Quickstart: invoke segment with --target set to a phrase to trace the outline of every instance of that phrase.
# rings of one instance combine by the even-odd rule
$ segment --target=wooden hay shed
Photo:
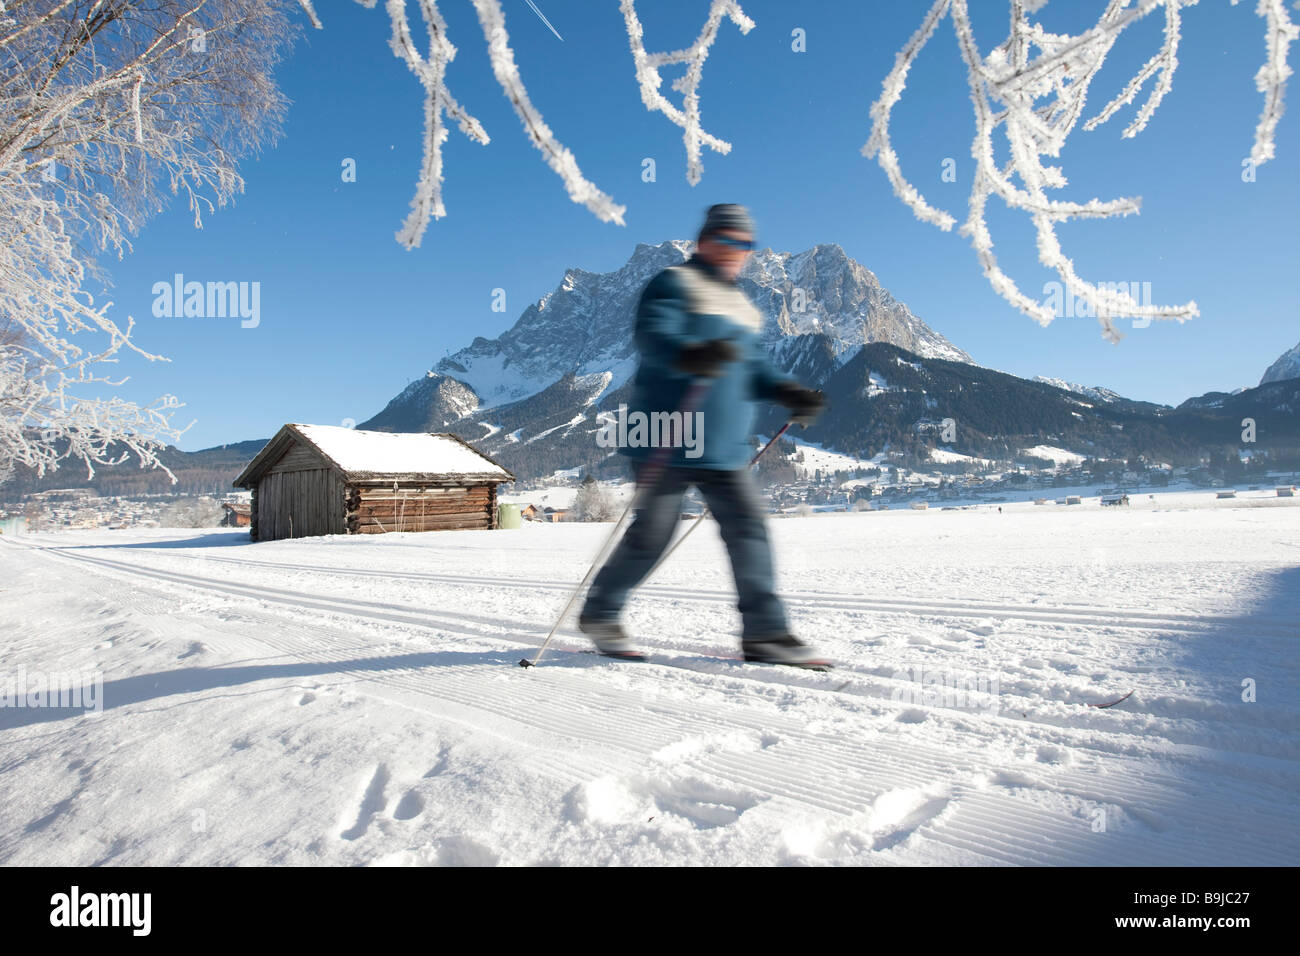
[[[235,486],[252,490],[250,537],[256,541],[319,535],[467,529],[497,529],[497,486],[515,476],[460,438],[448,433],[395,433],[358,430],[341,427],[292,423],[284,425],[234,481]]]

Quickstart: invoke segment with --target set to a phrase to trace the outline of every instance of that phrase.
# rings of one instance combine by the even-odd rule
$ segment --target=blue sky
[[[143,403],[169,392],[184,402],[174,421],[198,420],[178,444],[185,451],[270,435],[287,420],[332,424],[367,418],[445,354],[508,329],[526,306],[554,288],[568,267],[604,272],[622,266],[637,243],[692,237],[704,208],[715,202],[745,202],[759,221],[759,245],[795,252],[821,242],[837,242],[913,312],[985,365],[1028,377],[1041,374],[1113,388],[1130,397],[1171,404],[1210,390],[1255,385],[1266,366],[1300,339],[1294,290],[1300,122],[1293,102],[1277,133],[1277,156],[1247,184],[1241,174],[1263,101],[1252,80],[1264,58],[1264,25],[1251,4],[1208,2],[1184,11],[1181,62],[1172,91],[1140,137],[1120,138],[1133,108],[1092,133],[1078,127],[1060,161],[1071,183],[1060,198],[1142,196],[1141,216],[1062,225],[1058,233],[1081,274],[1094,280],[1150,282],[1157,303],[1198,302],[1201,318],[1130,329],[1119,346],[1104,341],[1095,318],[1061,318],[1043,329],[992,292],[965,237],[921,223],[894,196],[880,167],[859,152],[870,130],[868,111],[897,52],[915,29],[929,3],[743,0],[757,27],[746,36],[725,21],[704,69],[700,90],[705,129],[734,144],[730,156],[705,151],[703,181],[689,187],[680,129],[642,106],[621,16],[615,0],[536,0],[564,39],[558,40],[521,0],[503,2],[517,62],[535,104],[593,182],[627,207],[625,227],[604,223],[573,202],[528,140],[493,77],[472,5],[448,0],[441,5],[459,52],[447,75],[452,92],[493,137],[485,147],[452,130],[443,151],[447,217],[430,223],[422,247],[407,252],[393,239],[408,211],[422,149],[422,90],[389,48],[386,13],[335,0],[316,0],[325,30],[308,29],[277,77],[292,103],[279,145],[244,163],[247,191],[196,229],[179,202],[146,225],[127,259],[109,261],[115,318],[136,317],[135,342],[172,360],[153,364],[128,355],[114,371],[132,376],[117,394]],[[894,116],[893,139],[907,173],[931,200],[964,219],[971,172],[972,111],[953,29],[946,21],[923,53]],[[260,325],[242,329],[237,318],[154,318],[152,286],[180,272],[189,280],[260,282]],[[1029,220],[998,207],[989,216],[1002,266],[1035,298],[1054,275],[1039,265]],[[1160,47],[1160,13],[1126,32],[1091,91],[1089,117]],[[649,50],[681,48],[696,37],[708,0],[643,0],[641,14]],[[1075,32],[1094,20],[1103,2],[1055,1],[1045,11],[1048,28]],[[974,0],[976,25],[984,51],[1006,36],[1007,2]],[[941,181],[943,159],[956,160],[957,183]],[[641,181],[643,158],[656,159],[657,181]],[[791,51],[794,28],[806,30],[807,51]],[[343,159],[356,160],[356,182],[341,181]],[[491,310],[495,288],[506,289],[507,312]],[[417,4],[408,13],[422,37]]]

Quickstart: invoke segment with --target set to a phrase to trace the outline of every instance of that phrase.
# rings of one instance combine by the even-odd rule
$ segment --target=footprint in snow
[[[1000,770],[992,774],[989,782],[995,785],[1014,789],[1023,787],[1036,788],[1041,786],[1041,781],[1030,773],[1014,770]]]
[[[1066,748],[1050,744],[1045,744],[1038,747],[1036,757],[1039,762],[1053,764],[1067,765],[1073,762],[1072,754]]]
[[[759,795],[741,790],[724,788],[695,777],[648,778],[639,776],[630,778],[602,777],[575,788],[568,800],[571,815],[579,821],[603,824],[644,824],[651,818],[677,818],[698,829],[714,829],[736,823],[744,813],[758,805],[762,799]]]
[[[440,840],[437,845],[437,865],[442,866],[479,867],[498,866],[499,856],[485,845],[467,836],[461,835],[453,835]]]
[[[440,751],[433,766],[423,775],[425,779],[432,778],[444,773],[448,768],[450,762],[451,746],[443,746]]]
[[[1128,815],[1156,832],[1163,832],[1168,829],[1168,821],[1162,816],[1153,812],[1130,806],[1126,806],[1121,809]]]
[[[698,779],[686,778],[680,780],[656,784],[652,789],[654,802],[661,812],[674,814],[687,820],[700,829],[708,829],[730,825],[738,821],[743,813],[757,805],[759,801],[756,796],[739,791],[720,788]]]
[[[745,731],[733,731],[728,733],[687,737],[661,748],[653,753],[651,759],[665,763],[677,763],[705,753],[722,752],[742,752],[766,749],[781,741],[779,736],[769,732]]]
[[[364,834],[374,816],[382,811],[385,805],[384,791],[389,779],[389,773],[385,765],[381,763],[374,770],[361,797],[354,824],[339,834],[341,838],[347,840],[355,840]]]
[[[413,789],[403,795],[392,813],[393,818],[397,820],[409,820],[421,814],[424,809],[424,801]]]
[[[916,789],[902,789],[884,792],[873,803],[869,826],[873,836],[872,848],[878,851],[891,848],[907,840],[916,830],[940,816],[950,806],[951,798],[947,793],[930,793]]]
[[[461,867],[487,867],[500,865],[499,855],[484,844],[464,835],[457,834],[444,837],[430,842],[420,847],[399,851],[374,860],[370,866],[394,866]]]

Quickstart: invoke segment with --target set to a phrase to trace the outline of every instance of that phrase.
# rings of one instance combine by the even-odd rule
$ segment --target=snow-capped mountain
[[[1055,378],[1038,375],[1033,380],[1094,399],[1094,400],[1109,403],[1125,400],[1123,396],[1112,390],[1099,386],[1085,386]]]
[[[834,451],[869,459],[883,448],[924,457],[934,423],[949,418],[963,425],[951,453],[1004,459],[1021,449],[1062,448],[1077,456],[1130,458],[1142,454],[1169,461],[1191,459],[1229,432],[1222,417],[1229,411],[1267,420],[1271,439],[1291,440],[1295,429],[1284,416],[1297,400],[1288,382],[1233,395],[1215,393],[1190,400],[1178,409],[1130,400],[1110,389],[1040,376],[1031,381],[980,366],[889,294],[873,274],[832,243],[797,253],[755,252],[738,282],[764,316],[763,338],[774,364],[799,380],[826,391],[831,409],[804,437]],[[623,268],[604,274],[570,268],[554,291],[527,307],[511,329],[492,341],[482,337],[444,359],[360,427],[385,431],[454,431],[523,478],[577,468],[612,474],[620,464],[594,440],[599,415],[628,400],[637,359],[632,333],[636,304],[646,283],[660,270],[687,260],[694,244],[676,239],[656,245],[640,244]],[[759,431],[776,430],[784,412],[768,405],[760,414]]]
[[[1300,378],[1300,343],[1296,346],[1278,358],[1266,371],[1260,381],[1260,385],[1292,379]]]
[[[580,382],[602,383],[589,400],[623,385],[636,370],[636,355],[631,333],[637,301],[646,283],[662,269],[685,261],[694,249],[692,241],[674,240],[655,245],[639,244],[623,268],[603,274],[570,268],[554,291],[527,307],[512,328],[494,340],[477,336],[469,346],[439,361],[426,377],[411,384],[363,427],[403,430],[443,428],[474,413],[504,406],[538,394],[570,374]],[[865,343],[886,342],[923,356],[970,363],[970,357],[924,323],[880,285],[877,277],[834,244],[823,244],[797,254],[762,249],[751,257],[738,282],[765,317],[764,341],[776,362],[808,381],[821,382]]]

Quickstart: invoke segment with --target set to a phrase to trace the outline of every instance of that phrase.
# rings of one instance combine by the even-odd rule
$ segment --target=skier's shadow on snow
[[[1110,677],[1135,689],[1134,698],[1114,706],[1116,716],[1133,709],[1151,716],[1153,726],[1129,725],[1122,732],[1158,738],[1164,729],[1171,735],[1161,742],[1204,749],[1197,760],[1161,767],[1147,779],[1152,766],[1132,765],[1123,743],[1113,753],[1099,747],[1095,758],[1109,783],[1101,797],[1088,786],[1075,792],[1083,811],[1076,828],[1035,860],[1034,865],[1171,867],[1285,865],[1300,853],[1300,812],[1281,786],[1253,773],[1238,774],[1239,767],[1250,767],[1256,748],[1262,748],[1263,760],[1290,763],[1288,733],[1300,708],[1300,691],[1293,679],[1296,641],[1300,636],[1300,567],[1261,568],[1249,583],[1247,600],[1224,595],[1234,608],[1198,631],[1150,631],[1147,639],[1156,656],[1116,666]],[[1200,739],[1185,739],[1175,723],[1185,718],[1205,720]],[[1183,696],[1163,690],[1178,676],[1199,689]],[[1011,851],[1002,862],[1023,864],[1024,858]],[[1160,671],[1155,689],[1144,674]]]
[[[230,548],[247,547],[256,544],[247,536],[247,532],[236,534],[237,528],[229,531],[215,531],[201,534],[188,538],[85,544],[64,544],[52,543],[44,546],[51,550],[84,550],[142,549],[151,550],[199,548]]]
[[[295,661],[278,664],[256,664],[219,667],[188,667],[105,681],[101,691],[91,691],[101,708],[96,712],[94,699],[82,697],[91,707],[39,707],[6,705],[0,708],[0,732],[45,723],[78,718],[98,720],[127,705],[155,701],[174,696],[252,684],[260,681],[411,670],[436,667],[479,665],[517,666],[520,651],[484,652],[447,652],[414,653],[382,657],[374,656],[323,662]],[[287,693],[301,688],[281,686],[273,690]],[[21,698],[26,688],[15,688],[16,694]]]

